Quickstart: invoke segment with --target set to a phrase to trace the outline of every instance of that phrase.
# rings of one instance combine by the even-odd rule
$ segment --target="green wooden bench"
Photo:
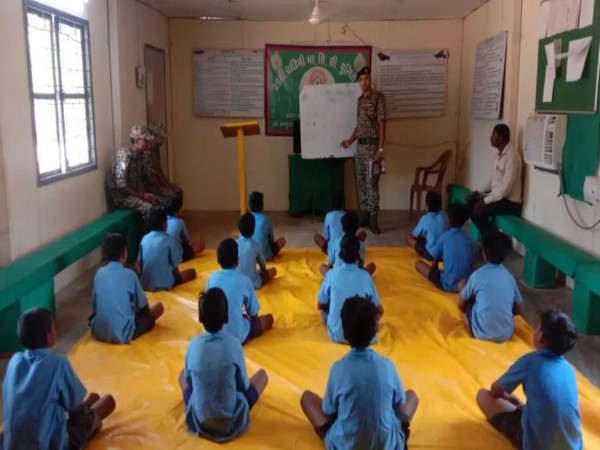
[[[111,232],[117,232],[125,234],[128,240],[128,251],[131,258],[136,258],[142,226],[131,210],[116,210],[73,232],[39,249],[0,269],[0,352],[9,353],[20,349],[21,345],[16,334],[16,324],[22,312],[32,307],[39,306],[46,307],[55,313],[54,277],[67,267],[99,247],[105,235]]]
[[[525,248],[523,279],[524,283],[533,288],[551,288],[556,287],[556,275],[557,269],[575,280],[575,287],[573,293],[572,316],[577,327],[582,332],[594,334],[600,334],[600,299],[595,297],[600,296],[600,282],[591,282],[594,278],[591,273],[600,274],[600,261],[597,257],[566,242],[558,237],[520,217],[509,215],[498,215],[493,219],[497,227],[520,242]],[[466,187],[450,184],[447,189],[450,202],[465,203],[466,197],[470,191]],[[478,237],[475,227],[471,225],[471,233],[474,238]],[[591,269],[598,267],[598,273]]]

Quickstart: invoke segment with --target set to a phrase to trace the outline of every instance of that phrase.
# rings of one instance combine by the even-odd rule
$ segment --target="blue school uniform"
[[[416,226],[412,231],[412,235],[416,238],[424,236],[426,240],[425,250],[431,254],[432,247],[434,247],[438,239],[448,228],[446,214],[442,211],[438,211],[436,212],[428,212],[423,215]]]
[[[217,287],[222,289],[227,297],[228,305],[228,322],[223,328],[224,332],[235,337],[242,343],[246,340],[250,331],[250,322],[249,318],[258,314],[260,307],[254,289],[253,285],[249,278],[239,273],[234,269],[224,269],[210,275],[208,279],[206,289]]]
[[[190,237],[184,220],[176,216],[167,216],[167,228],[166,233],[174,238],[176,242],[182,251],[181,244],[181,239],[188,242],[190,241]]]
[[[577,385],[574,371],[570,364],[561,356],[556,355],[547,349],[541,349],[529,353],[519,358],[498,381],[504,391],[511,393],[521,384],[528,401],[522,412],[521,422],[523,433],[523,450],[581,450],[583,446],[580,422]]]
[[[98,269],[94,278],[91,302],[94,314],[90,321],[91,334],[97,339],[106,342],[112,342],[122,344],[131,341],[135,331],[135,312],[145,307],[148,303],[147,298],[139,282],[136,273],[126,268],[119,262],[111,261],[105,266]]]
[[[5,449],[48,449],[69,450],[69,436],[67,430],[67,412],[74,410],[82,404],[86,394],[86,390],[74,371],[66,356],[52,354],[48,348],[17,352],[9,362],[3,384],[3,414],[4,426],[3,445]]]
[[[194,337],[190,343],[186,354],[184,374],[191,389],[191,395],[185,411],[185,420],[189,431],[217,442],[225,442],[242,434],[249,428],[249,415],[250,407],[243,392],[249,389],[250,383],[247,374],[244,356],[241,344],[238,339],[221,331],[214,333],[207,333]]]
[[[258,263],[262,271],[266,269],[266,264],[260,244],[252,238],[247,238],[240,235],[237,241],[238,245],[238,254],[239,260],[237,270],[240,274],[247,276],[251,281],[254,288],[260,288],[262,284],[260,274],[256,267],[257,263]]]
[[[328,246],[328,264],[332,267],[337,267],[341,263],[343,263],[339,255],[342,237],[336,240],[332,240]],[[366,244],[364,241],[360,241],[359,252],[359,259],[358,264],[360,268],[363,268],[364,266],[366,251]]]
[[[323,232],[323,236],[327,242],[332,242],[342,238],[344,233],[341,224],[341,220],[345,213],[345,211],[341,210],[335,210],[327,213],[324,220]]]
[[[171,289],[175,283],[175,277],[174,272],[177,267],[182,261],[182,256],[180,248],[173,238],[163,231],[152,231],[144,236],[140,244],[138,259],[142,272],[140,279],[143,288],[148,291],[165,290]]]
[[[368,348],[364,349],[353,348],[346,356],[335,362],[331,368],[322,407],[324,414],[337,416],[325,437],[326,449],[372,449],[403,450],[405,440],[399,415],[401,406],[406,402],[406,395],[395,367],[391,361]]]
[[[255,218],[255,230],[252,238],[258,243],[259,243],[264,257],[266,261],[270,261],[273,256],[270,244],[274,243],[274,237],[271,219],[265,214],[261,212],[251,212]]]
[[[372,279],[370,275],[355,264],[342,263],[338,266],[328,271],[318,293],[318,301],[320,305],[329,305],[327,320],[327,329],[329,337],[332,341],[340,343],[346,343],[344,338],[340,314],[346,299],[357,295],[365,298],[369,300],[377,306],[380,306],[380,299]]]
[[[431,255],[434,260],[443,260],[443,269],[441,272],[441,282],[443,290],[450,292],[458,292],[458,281],[461,279],[467,279],[471,273],[473,252],[471,240],[461,229],[453,227],[442,234],[430,252]]]
[[[503,342],[509,340],[515,331],[513,309],[515,304],[521,304],[523,300],[514,278],[510,272],[501,264],[500,265],[488,263],[473,272],[461,294],[463,300],[475,299],[471,314],[471,329],[475,338],[498,342]]]

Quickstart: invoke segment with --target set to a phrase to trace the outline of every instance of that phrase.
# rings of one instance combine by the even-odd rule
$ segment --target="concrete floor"
[[[93,269],[82,276],[57,295],[57,321],[58,341],[54,351],[65,353],[87,332],[87,318],[90,313],[89,299],[94,271]],[[517,278],[524,300],[524,317],[532,326],[536,325],[540,312],[551,307],[556,307],[569,313],[571,306],[571,290],[565,287],[549,290],[535,290],[527,288],[522,282],[522,258],[514,252],[507,258],[506,265]],[[215,248],[222,239],[228,236],[237,236],[237,224],[238,214],[234,212],[195,212],[184,215],[193,241],[195,236],[201,236],[206,240],[208,248]],[[313,223],[310,217],[292,217],[282,212],[270,213],[274,225],[276,237],[281,235],[286,236],[288,247],[310,247],[314,245],[312,239],[315,232],[322,232],[322,217],[316,217]],[[600,384],[600,336],[580,335],[577,345],[567,356],[568,360],[599,388]],[[369,232],[368,246],[404,246],[404,235],[412,229],[414,221],[410,220],[406,211],[382,211],[380,218],[381,235],[375,236]],[[0,360],[0,375],[3,381],[7,360]],[[483,264],[479,255],[476,259],[476,264]]]

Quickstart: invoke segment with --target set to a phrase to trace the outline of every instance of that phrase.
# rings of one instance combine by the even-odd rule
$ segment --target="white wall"
[[[114,135],[109,44],[109,0],[42,0],[48,5],[89,21],[98,170],[39,187],[37,183],[25,34],[25,21],[22,0],[2,0],[0,4],[0,25],[7,39],[0,40],[0,53],[2,57],[0,68],[0,146],[2,153],[0,173],[0,215],[7,218],[8,234],[0,219],[0,261],[5,262],[14,260],[96,219],[106,213],[105,185],[106,170],[113,158],[115,141],[122,142],[122,135]],[[168,49],[168,22],[165,18],[132,0],[118,0],[119,8],[130,8],[146,25],[138,38],[118,40],[119,46],[114,55],[118,61],[125,55],[139,55],[142,62],[144,41]],[[145,120],[145,91],[135,91],[134,83],[126,84],[123,80],[138,62],[137,58],[120,66],[120,93],[116,107],[124,121]],[[99,261],[98,251],[63,272],[56,280],[57,289],[72,280]],[[126,28],[131,19],[128,9],[119,20],[119,25]],[[1,240],[8,235],[8,245]],[[7,214],[3,214],[4,198]]]
[[[294,43],[311,44],[328,43],[355,44],[359,42],[351,33],[342,34],[342,23],[325,24],[315,27],[303,22],[260,22],[220,21],[216,22],[188,19],[171,19],[170,24],[173,109],[173,142],[175,150],[175,178],[186,193],[185,208],[195,210],[237,210],[238,204],[237,159],[234,140],[222,138],[218,126],[227,119],[198,118],[193,115],[192,55],[193,49],[263,49],[265,43]],[[408,209],[408,192],[413,179],[415,166],[431,164],[450,144],[425,149],[414,147],[458,140],[458,122],[462,41],[462,20],[439,21],[367,22],[350,23],[351,28],[366,42],[373,45],[375,53],[382,49],[423,48],[448,48],[450,53],[448,80],[448,109],[446,117],[429,119],[388,121],[386,152],[388,172],[381,180],[381,208],[386,209]],[[292,153],[292,138],[276,138],[254,137],[246,140],[246,165],[248,190],[262,190],[266,197],[266,210],[288,210],[288,154]],[[453,178],[453,167],[446,179]],[[391,142],[410,146],[397,146]],[[264,134],[264,121],[261,125]]]

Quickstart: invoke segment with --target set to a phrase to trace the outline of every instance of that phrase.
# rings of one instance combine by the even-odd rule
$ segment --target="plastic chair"
[[[422,193],[431,191],[436,192],[441,196],[443,180],[450,161],[453,154],[453,150],[446,150],[432,165],[425,167],[417,167],[415,173],[415,179],[410,191],[410,210],[409,214],[412,218],[413,208],[413,201],[416,193],[417,202],[416,211],[418,216],[420,214]],[[428,176],[437,174],[437,179],[433,185],[428,185]]]

